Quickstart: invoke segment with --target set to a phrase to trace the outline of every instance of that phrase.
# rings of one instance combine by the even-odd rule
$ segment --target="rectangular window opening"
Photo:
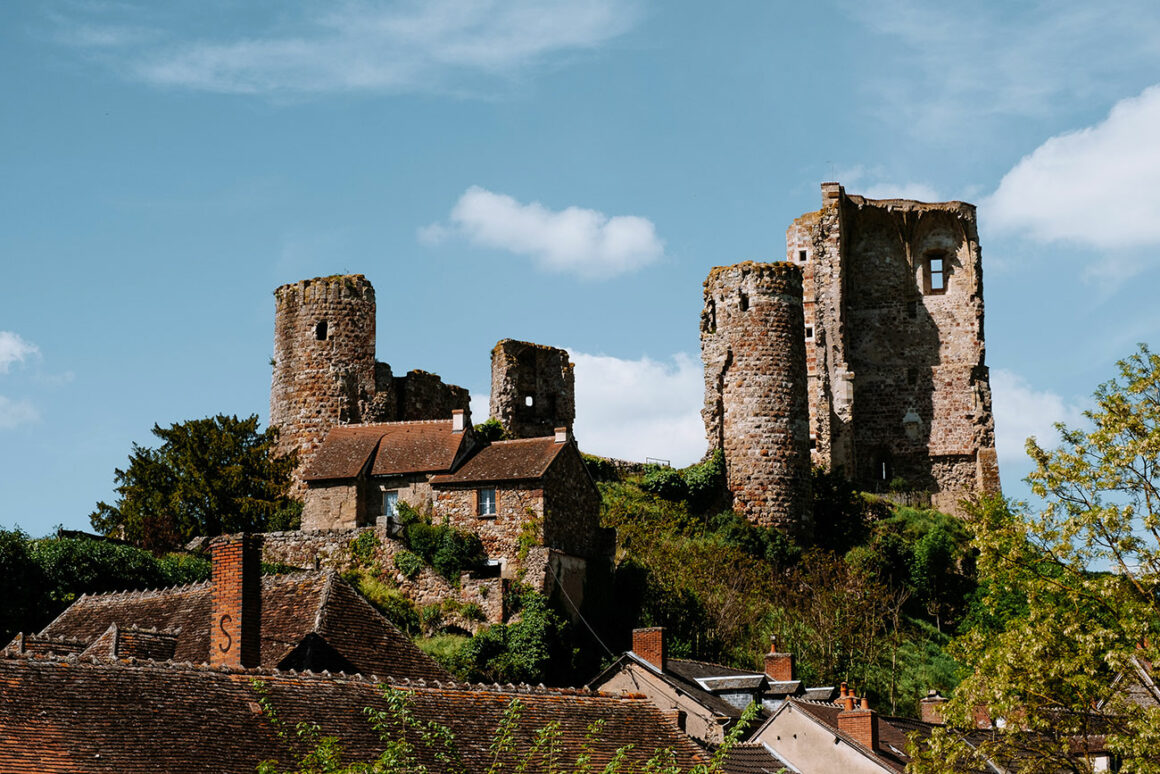
[[[807,260],[807,252],[804,248],[798,251],[798,261],[801,263],[805,263]]]
[[[385,490],[382,494],[382,514],[386,521],[388,534],[394,537],[402,533],[402,525],[398,516],[398,490]]]
[[[476,493],[477,495],[477,515],[480,517],[492,517],[496,516],[496,490],[493,488],[479,488]]]
[[[927,254],[924,267],[925,283],[925,293],[938,294],[945,293],[947,288],[947,270],[944,253]]]

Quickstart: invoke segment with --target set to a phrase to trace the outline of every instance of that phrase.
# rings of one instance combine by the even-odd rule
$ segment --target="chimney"
[[[554,429],[555,435],[555,443],[559,444],[568,442],[569,431],[567,427],[558,427]]]
[[[935,724],[942,724],[945,722],[943,716],[943,705],[949,700],[943,696],[935,689],[931,689],[926,697],[920,700],[920,718],[923,722]]]
[[[663,672],[667,666],[665,654],[664,633],[664,627],[633,629],[632,651],[638,656]]]
[[[794,658],[792,653],[781,653],[776,651],[776,637],[771,637],[770,652],[764,656],[764,672],[769,679],[774,682],[790,682],[794,680]]]
[[[262,539],[260,535],[239,534],[216,538],[210,542],[212,565],[212,612],[209,663],[216,666],[221,665],[246,668],[259,666],[260,659],[261,587],[260,566]]]
[[[462,433],[465,428],[465,412],[460,409],[452,410],[452,433]]]
[[[855,699],[851,693],[844,698],[844,708],[838,715],[838,729],[872,751],[877,751],[878,743],[878,718],[876,713],[869,708],[868,700],[863,697],[859,708],[855,709]]]

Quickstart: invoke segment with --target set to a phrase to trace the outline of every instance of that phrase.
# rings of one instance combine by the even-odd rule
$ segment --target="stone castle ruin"
[[[982,272],[974,206],[962,202],[926,203],[904,200],[872,200],[846,193],[838,183],[824,183],[822,209],[797,218],[787,231],[787,261],[773,264],[746,263],[713,269],[706,281],[701,333],[706,385],[704,417],[710,447],[724,450],[735,507],[756,523],[791,527],[801,524],[809,461],[827,466],[866,491],[903,490],[928,493],[933,507],[957,514],[961,499],[973,493],[1000,491],[989,380],[984,356]],[[802,376],[809,416],[802,408]]]
[[[491,417],[500,421],[511,438],[530,438],[549,435],[558,427],[571,427],[575,417],[574,368],[565,350],[504,338],[491,351],[491,386],[489,412]]]

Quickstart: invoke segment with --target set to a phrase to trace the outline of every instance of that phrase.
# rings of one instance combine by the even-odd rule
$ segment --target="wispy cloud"
[[[28,359],[38,354],[40,350],[34,345],[12,331],[0,331],[0,373],[8,373],[12,364],[22,364]]]
[[[1031,463],[1025,452],[1025,442],[1030,437],[1036,437],[1041,446],[1048,448],[1056,446],[1060,439],[1053,425],[1058,422],[1073,427],[1083,423],[1082,408],[1047,390],[1038,390],[1023,377],[1009,370],[997,369],[991,375],[996,431],[997,452],[1002,465],[1023,469]]]
[[[917,0],[850,0],[844,4],[865,27],[889,39],[892,57],[868,81],[875,84],[874,97],[884,114],[919,135],[936,137],[951,133],[977,132],[980,121],[999,116],[1051,116],[1072,105],[1090,102],[1126,80],[1139,84],[1138,75],[1160,65],[1160,48],[1154,44],[1160,34],[1160,19],[1151,0],[1128,0],[1107,6],[1074,0],[1053,0],[1049,2],[948,5]]]
[[[75,13],[59,26],[57,40],[93,54],[131,77],[157,85],[233,94],[300,95],[340,92],[421,92],[472,89],[481,79],[510,78],[550,56],[593,49],[628,31],[638,20],[637,3],[608,0],[571,0],[565,3],[536,0],[402,0],[391,2],[352,0],[329,4],[302,0],[292,4],[275,4],[276,14],[262,19],[252,6],[218,9],[228,15],[224,24],[239,27],[230,37],[198,37],[187,30],[197,27],[190,19],[164,18],[147,4],[91,5],[82,19]],[[129,21],[139,17],[153,18],[155,26],[144,28]]]
[[[450,213],[447,224],[433,224],[419,230],[419,240],[431,245],[456,236],[478,246],[502,250],[529,257],[543,270],[570,274],[587,279],[602,279],[633,271],[656,261],[663,255],[664,245],[650,219],[632,215],[608,216],[601,212],[572,206],[560,211],[553,211],[536,202],[524,204],[509,196],[473,186],[462,195]]]
[[[1005,174],[996,191],[981,204],[992,227],[1020,233],[1044,242],[1067,241],[1103,250],[1160,246],[1160,116],[1160,84],[1115,105],[1105,120],[1091,127],[1050,138]]]
[[[0,394],[0,429],[10,429],[25,424],[37,421],[39,417],[39,412],[33,404],[26,400],[12,400]]]

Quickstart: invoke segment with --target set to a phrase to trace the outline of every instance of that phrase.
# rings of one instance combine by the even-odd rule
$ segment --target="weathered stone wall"
[[[304,494],[304,503],[300,528],[305,531],[336,530],[348,530],[367,523],[365,499],[360,496],[360,482],[344,480],[337,482],[317,482],[308,486]]]
[[[505,338],[497,343],[491,354],[491,371],[490,417],[500,420],[511,438],[528,438],[552,435],[557,427],[572,427],[575,417],[574,368],[565,350]]]
[[[543,545],[544,493],[539,484],[523,484],[519,482],[503,482],[495,485],[496,493],[495,516],[480,517],[477,512],[477,487],[441,485],[435,488],[435,511],[440,519],[445,519],[454,527],[477,534],[483,543],[489,558],[503,560],[505,577],[514,577],[521,565],[520,551],[521,535],[526,535],[524,542],[528,545]]]
[[[542,542],[546,545],[577,557],[610,559],[615,545],[615,530],[600,528],[601,495],[598,489],[592,480],[574,443],[570,441],[571,447],[562,450],[544,476],[545,516]]]
[[[296,450],[299,456],[299,472],[307,466],[330,428],[336,425],[363,421],[361,410],[373,396],[375,389],[375,300],[373,286],[361,275],[344,275],[305,280],[279,287],[275,292],[276,302],[273,377],[271,391],[270,424],[280,428],[280,449],[285,452]],[[305,485],[295,476],[295,493],[301,496]]]
[[[728,486],[733,495],[735,509],[756,524],[795,531],[803,527],[810,493],[809,422],[806,394],[806,368],[801,271],[792,263],[745,263],[712,269],[706,281],[701,326],[701,346],[705,372],[705,406],[703,413],[710,449],[724,450]]]
[[[349,548],[352,541],[364,531],[371,530],[380,539],[381,547],[376,553],[375,562],[385,576],[396,584],[400,592],[418,606],[438,604],[450,599],[463,604],[475,603],[483,610],[486,623],[498,623],[504,620],[502,581],[498,578],[475,578],[464,573],[457,588],[429,567],[424,567],[414,579],[408,579],[394,567],[394,555],[406,548],[400,541],[390,538],[381,527],[309,533],[301,532],[279,532],[264,534],[263,561],[305,568],[324,567],[343,573],[353,568],[353,560]],[[481,622],[461,618],[452,613],[447,621],[474,632]]]
[[[438,375],[420,370],[413,370],[402,376],[393,376],[389,364],[376,363],[376,394],[364,421],[406,421],[450,418],[453,409],[469,411],[470,394],[465,388],[444,383]]]
[[[960,202],[930,204],[904,200],[871,200],[847,194],[837,183],[822,184],[823,209],[798,218],[787,231],[787,257],[803,267],[809,368],[811,429],[814,439],[814,459],[848,475],[862,488],[880,492],[901,478],[906,489],[929,492],[934,506],[957,513],[959,500],[973,492],[999,490],[989,378],[984,356],[982,274],[974,206]],[[942,288],[932,286],[932,260],[942,261]]]

